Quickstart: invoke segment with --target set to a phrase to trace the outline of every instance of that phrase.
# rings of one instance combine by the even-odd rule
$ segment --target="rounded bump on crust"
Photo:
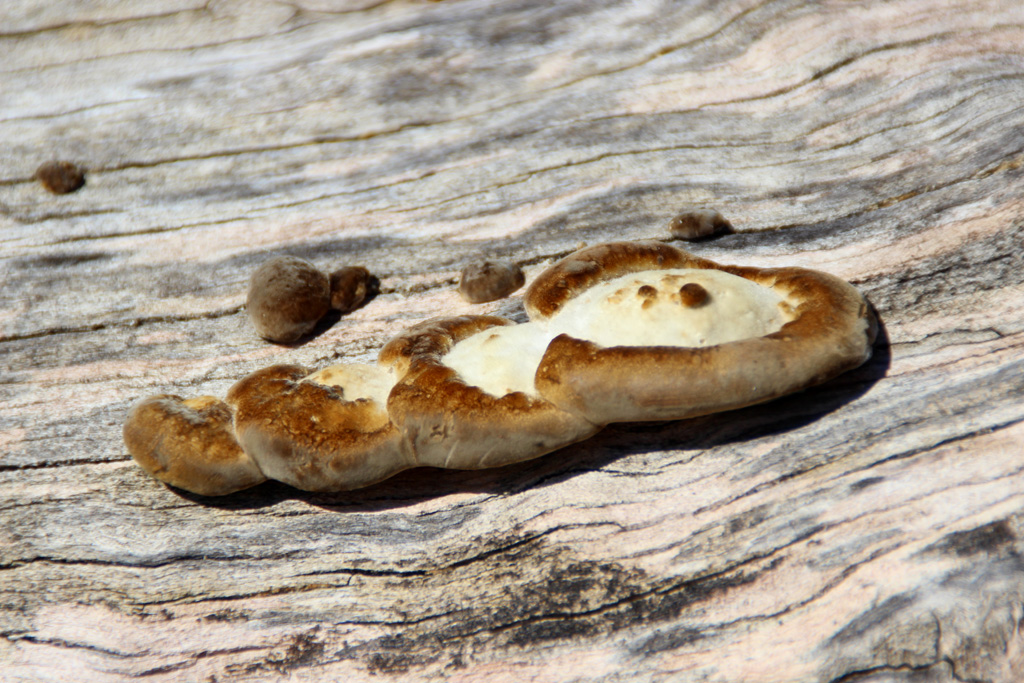
[[[681,287],[678,294],[680,302],[683,306],[691,308],[702,306],[707,302],[709,295],[708,291],[704,287],[697,283],[687,283]]]
[[[691,263],[699,260],[676,248],[658,241],[649,240],[633,242],[615,242],[597,245],[580,250],[560,260],[541,273],[528,288],[524,296],[524,306],[531,320],[545,320],[552,316],[570,300],[593,285],[634,272],[656,269],[692,267]]]
[[[228,405],[212,396],[203,396],[186,400],[174,395],[155,395],[142,400],[132,408],[123,429],[123,437],[128,450],[139,466],[153,477],[172,486],[205,496],[226,495],[266,481],[264,474],[239,445],[232,428],[232,413]]]
[[[312,264],[302,259],[294,257],[275,257],[262,265],[251,275],[246,305],[247,313],[258,334],[263,338],[273,342],[286,343],[294,342],[310,332],[330,308],[331,300],[330,278]]]
[[[486,260],[467,265],[461,272],[460,276],[459,293],[463,299],[470,303],[484,303],[504,298],[521,287],[525,282],[525,277],[523,271],[517,264],[507,262]]]
[[[510,321],[492,316],[462,316],[428,321],[412,327],[385,346],[381,353],[381,363],[394,367],[399,378],[388,399],[388,411],[415,453],[419,464],[456,469],[477,469],[498,466],[534,458],[566,445],[585,439],[598,431],[598,426],[555,407],[547,401],[518,392],[495,397],[479,387],[467,384],[454,369],[443,364],[443,357],[459,342],[493,327],[515,325]]]
[[[239,442],[268,476],[303,490],[325,492],[353,489],[373,484],[413,465],[412,459],[403,448],[398,431],[391,422],[384,405],[370,398],[344,399],[344,386],[322,384],[308,377],[311,373],[303,366],[279,365],[257,371],[237,382],[228,392],[227,401],[235,408],[235,427]]]

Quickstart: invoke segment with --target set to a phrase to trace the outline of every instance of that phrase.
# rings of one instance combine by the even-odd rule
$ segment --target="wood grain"
[[[1017,682],[1024,679],[1024,111],[1024,6],[1015,0],[747,1],[444,0],[152,1],[49,4],[18,0],[0,10],[0,676],[5,681],[419,681]],[[874,303],[885,327],[871,363],[822,387],[762,406],[684,422],[614,426],[588,441],[526,464],[483,472],[411,471],[372,488],[343,495],[312,495],[273,483],[213,501],[182,495],[148,478],[130,461],[119,428],[131,403],[149,393],[224,394],[233,381],[266,364],[369,361],[388,337],[427,317],[480,311],[523,319],[519,298],[473,306],[454,289],[459,268],[479,257],[516,261],[531,277],[582,242],[668,237],[671,216],[688,207],[719,208],[739,232],[691,248],[720,262],[815,267],[853,281]],[[259,262],[279,253],[309,258],[324,269],[364,264],[381,278],[382,292],[364,308],[323,324],[315,338],[297,347],[268,346],[252,333],[242,309],[246,279]],[[50,159],[74,160],[88,170],[84,188],[53,197],[32,176]]]

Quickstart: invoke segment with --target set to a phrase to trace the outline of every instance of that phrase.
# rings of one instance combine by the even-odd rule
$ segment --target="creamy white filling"
[[[466,384],[478,387],[489,394],[500,397],[510,393],[521,392],[534,397],[538,396],[534,383],[534,376],[542,356],[552,338],[539,323],[530,323],[489,328],[457,343],[442,359],[443,364],[455,370]]]
[[[301,380],[338,388],[345,400],[370,399],[382,405],[386,405],[388,395],[396,382],[391,369],[372,364],[353,363],[328,366],[306,377]]]
[[[605,346],[662,346],[703,347],[762,336],[777,331],[792,318],[789,305],[773,290],[744,278],[713,269],[671,269],[630,274],[594,286],[568,302],[546,322],[552,338],[561,332]],[[687,284],[697,284],[707,295],[702,302],[693,303],[702,296],[692,285],[683,295],[679,291]]]
[[[622,346],[658,346],[703,347],[758,337],[777,331],[792,318],[791,306],[772,289],[721,271],[708,269],[672,269],[630,274],[595,286],[568,302],[548,321],[489,328],[458,343],[442,359],[442,363],[455,370],[464,382],[497,397],[516,392],[538,397],[534,383],[536,370],[547,346],[554,337],[563,333],[607,347]]]

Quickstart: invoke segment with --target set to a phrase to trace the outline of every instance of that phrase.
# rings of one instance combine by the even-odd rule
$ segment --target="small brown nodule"
[[[732,225],[718,211],[710,210],[700,210],[681,213],[671,220],[669,230],[674,237],[690,241],[697,240],[713,236],[721,233],[732,232]]]
[[[359,307],[370,297],[376,295],[379,289],[379,280],[365,268],[360,266],[352,266],[335,270],[330,276],[331,308],[342,313],[347,313]]]
[[[709,295],[706,289],[697,283],[687,283],[680,288],[679,293],[681,302],[683,306],[694,308],[703,305],[707,300]]]
[[[85,181],[84,172],[76,165],[67,161],[53,161],[42,164],[36,171],[35,176],[46,190],[54,194],[66,194],[76,191],[84,185]]]
[[[514,263],[491,261],[481,261],[465,267],[460,274],[459,294],[467,301],[471,303],[482,303],[504,298],[519,288],[524,284],[525,279],[522,269]]]
[[[643,285],[637,289],[637,293],[639,297],[650,300],[657,296],[657,290],[655,287],[648,285]]]
[[[292,343],[313,330],[317,323],[330,308],[331,297],[329,277],[307,261],[293,257],[276,257],[264,263],[251,276],[246,305],[248,315],[257,332],[262,338],[279,343]]]

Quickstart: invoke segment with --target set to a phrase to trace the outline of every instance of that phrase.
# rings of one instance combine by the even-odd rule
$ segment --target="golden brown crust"
[[[383,406],[370,399],[345,400],[340,389],[302,380],[310,372],[304,367],[283,365],[266,368],[243,378],[229,390],[227,400],[235,409],[235,428],[240,443],[268,476],[304,490],[315,491],[336,491],[357,488],[377,482],[413,465],[412,459],[403,449],[398,431],[391,422]]]
[[[433,318],[409,327],[391,340],[381,349],[378,358],[380,364],[394,369],[397,378],[401,379],[409,370],[412,363],[437,362],[459,341],[491,327],[516,324],[509,320],[495,316],[468,315],[444,318]]]
[[[557,262],[540,274],[528,288],[524,296],[524,305],[531,320],[545,320],[555,314],[563,305],[583,291],[597,284],[629,273],[647,270],[696,267],[705,261],[666,244],[653,241],[617,242],[597,245],[575,252]]]
[[[457,343],[482,331],[515,323],[495,316],[468,316],[431,320],[409,328],[382,348],[378,361],[399,380],[392,388],[389,371],[359,364],[324,370],[311,377],[309,369],[295,365],[272,366],[245,377],[230,388],[227,404],[209,396],[186,400],[171,395],[150,397],[134,407],[124,428],[125,443],[140,466],[162,481],[203,495],[221,495],[273,478],[305,490],[334,491],[367,486],[417,464],[464,469],[492,467],[533,458],[588,437],[609,422],[679,419],[752,405],[823,382],[866,361],[878,327],[866,299],[849,284],[827,274],[798,268],[762,269],[720,265],[658,242],[604,244],[577,252],[553,265],[533,283],[523,298],[531,317],[542,322],[556,316],[566,302],[596,284],[638,271],[686,268],[719,270],[775,290],[790,322],[763,336],[698,348],[674,346],[603,346],[562,334],[548,344],[534,376],[538,396],[516,391],[498,397],[470,384],[442,361]],[[676,295],[683,306],[700,309],[714,296],[697,283],[685,283]],[[653,286],[636,288],[636,305],[644,306],[659,293]],[[492,370],[489,360],[466,373]],[[351,396],[374,396],[345,400],[346,389]]]
[[[846,282],[824,273],[797,268],[763,269],[719,265],[702,259],[695,259],[683,267],[713,267],[773,288],[790,302],[796,302],[793,319],[771,335],[701,348],[671,347],[604,347],[561,334],[551,342],[537,370],[536,385],[542,396],[562,408],[599,422],[681,419],[755,404],[816,385],[864,363],[870,356],[878,324],[862,295]]]
[[[481,469],[531,459],[590,436],[600,429],[596,425],[559,409],[547,402],[518,392],[496,397],[463,382],[455,371],[441,362],[444,355],[458,342],[488,328],[513,324],[507,320],[491,316],[463,316],[458,318],[435,319],[411,328],[388,344],[381,352],[381,363],[395,366],[400,378],[388,399],[388,411],[417,455],[418,464],[459,469]]]
[[[229,494],[261,483],[266,477],[238,444],[232,428],[232,413],[227,404],[213,397],[207,396],[185,400],[175,395],[159,395],[145,398],[131,410],[123,430],[124,440],[133,458],[149,474],[170,485],[202,495],[213,496]]]

